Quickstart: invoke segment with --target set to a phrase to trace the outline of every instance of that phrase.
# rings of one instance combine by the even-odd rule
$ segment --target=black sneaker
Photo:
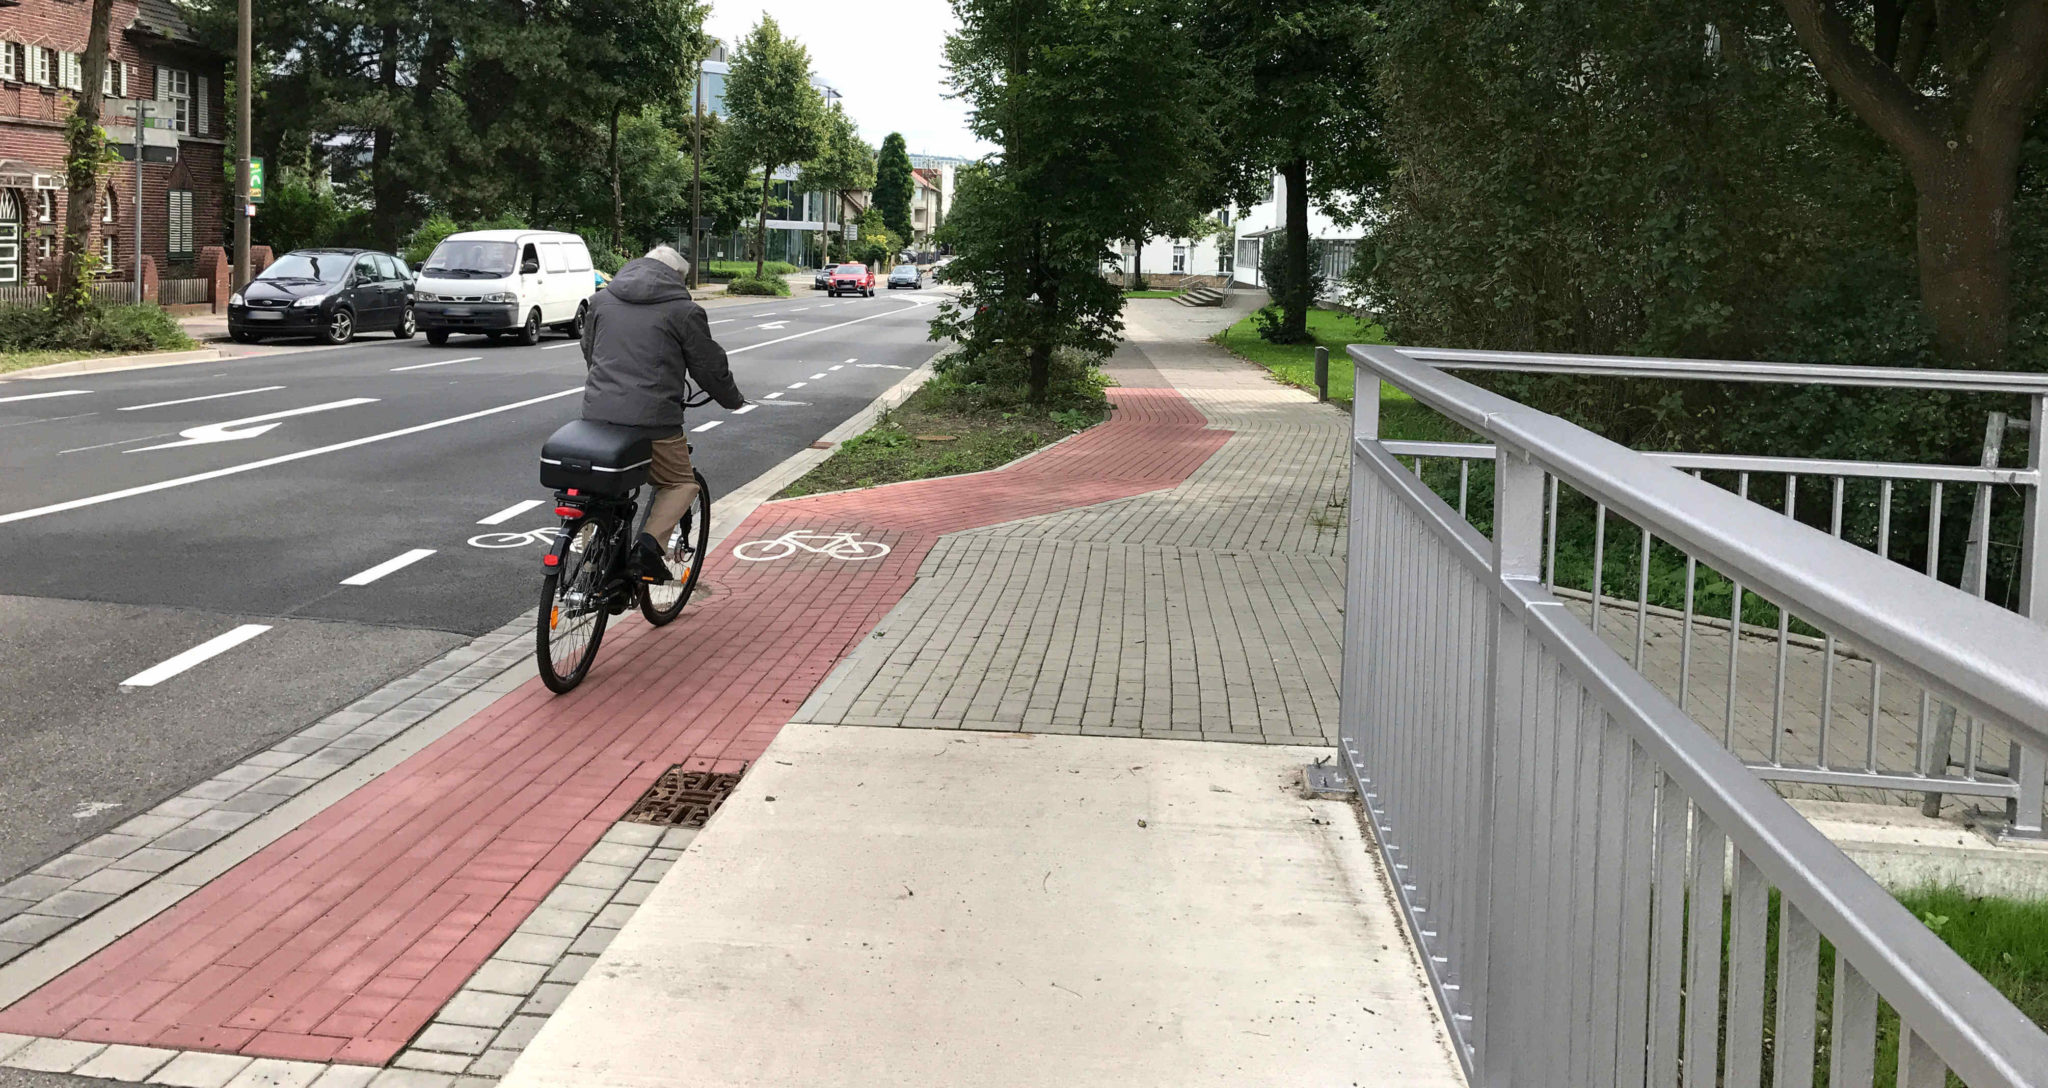
[[[673,584],[675,579],[667,564],[665,554],[657,541],[649,534],[641,533],[635,543],[629,558],[628,569],[630,577],[640,582],[654,584]]]

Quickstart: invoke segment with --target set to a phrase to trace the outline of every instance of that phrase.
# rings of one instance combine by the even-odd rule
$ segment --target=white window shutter
[[[210,114],[209,81],[205,76],[198,76],[196,83],[197,135],[211,135]]]

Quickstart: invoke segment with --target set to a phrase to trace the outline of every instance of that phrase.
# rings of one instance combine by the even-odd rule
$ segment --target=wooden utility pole
[[[245,287],[250,279],[251,215],[253,208],[250,202],[251,174],[251,143],[253,75],[252,0],[238,0],[238,47],[236,77],[237,116],[236,147],[236,184],[233,277],[234,288],[238,291]]]

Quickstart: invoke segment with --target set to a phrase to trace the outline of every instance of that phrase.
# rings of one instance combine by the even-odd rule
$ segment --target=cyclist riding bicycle
[[[673,581],[661,544],[690,509],[697,495],[684,428],[684,403],[691,379],[723,407],[734,410],[746,403],[730,372],[726,351],[711,337],[704,309],[692,300],[685,280],[690,263],[672,248],[662,244],[626,264],[604,289],[590,298],[581,340],[588,371],[581,415],[584,420],[643,428],[661,435],[653,441],[649,479],[657,490],[631,556],[629,573],[640,581],[659,584]]]

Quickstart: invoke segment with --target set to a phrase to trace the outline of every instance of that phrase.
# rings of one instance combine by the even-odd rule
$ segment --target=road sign
[[[253,203],[261,203],[264,199],[265,173],[263,159],[258,157],[251,157],[249,171],[249,200]]]

